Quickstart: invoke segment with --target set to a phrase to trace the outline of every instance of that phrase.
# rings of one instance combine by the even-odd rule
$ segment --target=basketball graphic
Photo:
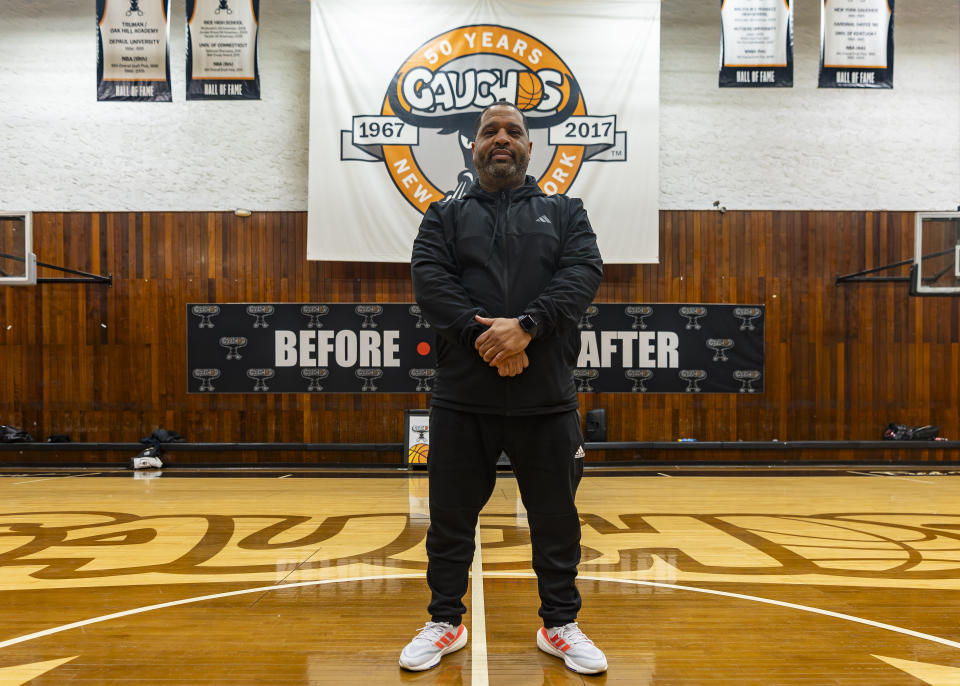
[[[408,453],[408,464],[426,464],[428,460],[428,455],[429,445],[424,443],[418,443],[410,446]]]
[[[517,74],[517,93],[516,102],[517,108],[523,111],[530,110],[536,107],[541,101],[543,97],[543,85],[537,74],[532,71],[524,71]]]

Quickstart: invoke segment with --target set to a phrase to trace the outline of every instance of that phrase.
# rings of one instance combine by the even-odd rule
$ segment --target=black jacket
[[[437,331],[438,373],[431,404],[456,410],[507,415],[547,414],[577,408],[577,393],[572,373],[581,344],[577,324],[595,295],[602,277],[602,264],[595,237],[580,199],[560,195],[546,196],[530,175],[522,187],[490,194],[475,184],[462,199],[433,203],[426,211],[414,244],[411,264],[415,297],[427,320]],[[515,317],[526,312],[533,315],[541,326],[526,350],[531,365],[518,376],[505,378],[481,359],[474,347],[475,339],[487,328],[474,320],[474,316]]]

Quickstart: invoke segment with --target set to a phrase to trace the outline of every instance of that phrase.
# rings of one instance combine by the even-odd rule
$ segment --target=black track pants
[[[532,564],[537,576],[541,606],[539,612],[546,626],[556,626],[575,621],[582,602],[575,584],[576,567],[580,559],[580,522],[575,503],[575,493],[583,472],[583,458],[575,456],[583,443],[577,410],[555,414],[521,417],[475,414],[434,407],[430,418],[429,497],[431,522],[425,544],[429,558],[427,580],[433,597],[428,608],[433,621],[449,622],[457,626],[466,608],[461,600],[466,592],[475,546],[475,529],[480,511],[489,498],[496,483],[496,462],[502,450],[508,453],[528,518],[533,554]]]

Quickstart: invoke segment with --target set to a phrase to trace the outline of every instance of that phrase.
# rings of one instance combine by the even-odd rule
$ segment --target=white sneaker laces
[[[562,639],[572,647],[579,643],[588,643],[593,645],[593,641],[586,636],[579,627],[577,623],[573,622],[563,626],[554,628],[548,632],[556,631]]]
[[[428,621],[419,631],[413,640],[421,640],[433,643],[446,633],[455,629],[451,624]]]

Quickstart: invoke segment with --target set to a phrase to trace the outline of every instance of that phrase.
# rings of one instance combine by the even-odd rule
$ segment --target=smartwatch
[[[524,313],[518,317],[518,321],[521,328],[533,338],[535,338],[539,329],[539,321],[532,315]]]

